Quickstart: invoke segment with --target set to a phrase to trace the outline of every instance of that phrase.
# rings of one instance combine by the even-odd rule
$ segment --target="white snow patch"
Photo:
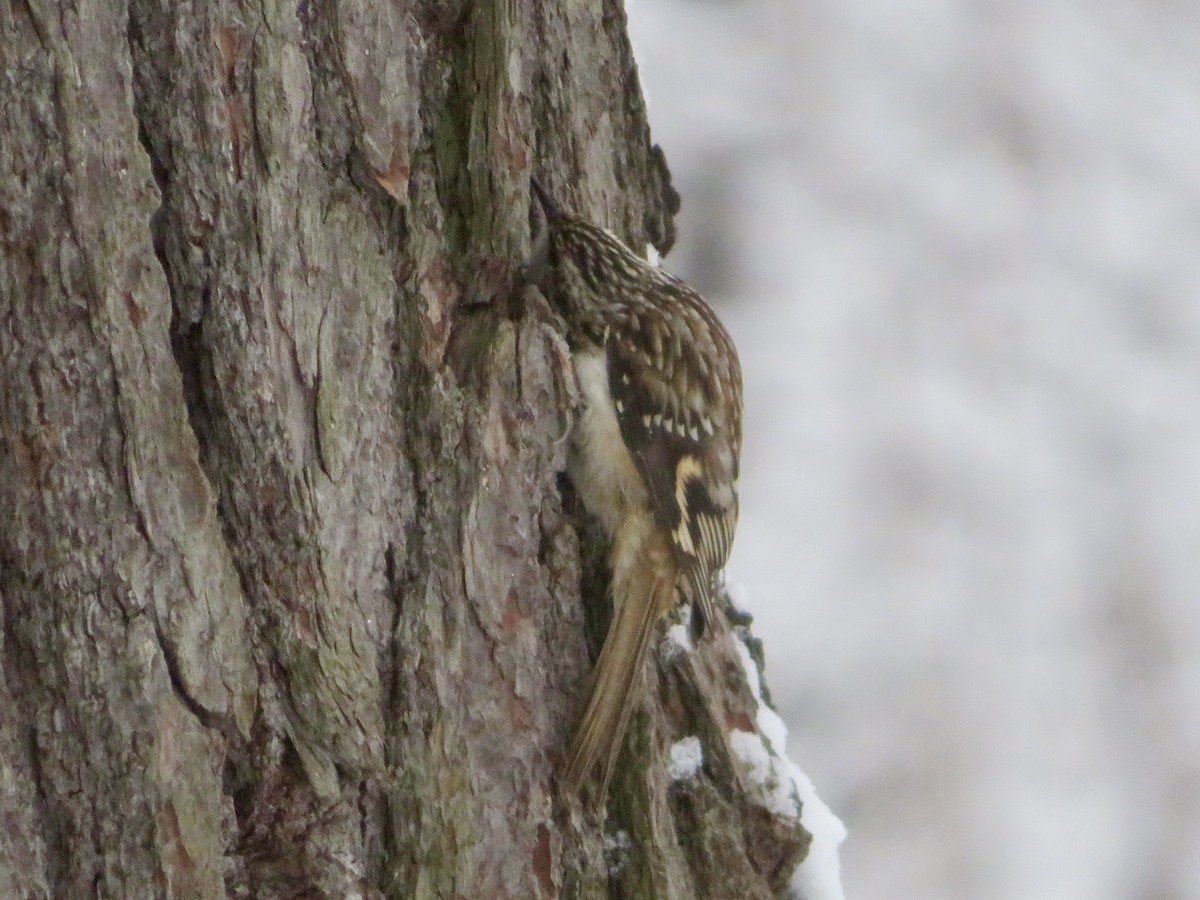
[[[772,709],[763,703],[759,703],[757,715],[757,722],[760,732],[768,741],[772,750],[781,757],[786,757],[787,749],[787,728],[781,717]]]
[[[684,781],[693,777],[699,770],[703,763],[703,751],[699,738],[695,736],[688,736],[674,743],[670,748],[670,761],[667,768],[668,776],[672,782]]]
[[[812,836],[812,842],[805,860],[794,871],[789,883],[790,900],[845,900],[840,878],[839,846],[847,835],[847,830],[841,821],[817,795],[809,778],[794,764],[790,764],[791,774],[802,804],[801,823]]]
[[[689,626],[682,624],[674,624],[668,628],[660,646],[660,657],[663,662],[670,662],[682,655],[691,653],[694,649]]]
[[[660,660],[665,663],[670,663],[683,654],[689,654],[695,649],[691,635],[692,610],[690,604],[681,608],[679,623],[669,626],[659,647]]]
[[[729,735],[730,748],[738,759],[744,764],[752,781],[756,784],[765,784],[771,773],[770,755],[759,734],[734,728]]]
[[[789,883],[790,900],[845,900],[840,878],[839,846],[848,834],[845,826],[819,797],[806,773],[786,758],[787,728],[781,717],[763,702],[760,672],[745,642],[735,638],[735,648],[742,663],[750,689],[758,703],[756,718],[759,734],[738,730],[730,732],[730,748],[747,768],[750,779],[762,789],[762,805],[781,816],[796,816],[798,800],[801,823],[812,836],[812,843],[805,859],[795,870]]]
[[[742,583],[730,580],[726,574],[723,579],[723,584],[726,595],[736,611],[745,616],[750,614],[750,609],[748,601],[748,593],[745,587]]]
[[[758,702],[756,718],[760,732],[770,743],[770,747],[778,756],[786,757],[787,727],[780,716],[763,702],[760,672],[744,640],[735,639],[735,647],[744,670],[748,684],[753,695]]]
[[[747,682],[754,697],[761,704],[762,697],[761,692],[761,683],[759,670],[751,655],[749,649],[743,640],[738,639],[735,634],[733,638],[736,651],[741,662],[746,676]]]
[[[792,780],[788,762],[770,752],[764,739],[760,734],[734,729],[729,736],[730,746],[734,754],[744,766],[748,776],[757,789],[755,799],[757,804],[782,817],[795,818],[799,816],[796,790]]]
[[[630,849],[632,845],[631,839],[627,831],[619,830],[614,832],[606,834],[604,840],[604,851],[609,876],[615,875],[621,871],[629,861]]]

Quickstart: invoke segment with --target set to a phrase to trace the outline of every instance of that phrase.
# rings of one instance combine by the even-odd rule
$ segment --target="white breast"
[[[572,456],[569,462],[569,474],[587,509],[598,518],[611,535],[619,521],[632,513],[643,513],[648,507],[648,498],[643,481],[621,435],[609,386],[606,356],[602,350],[575,353],[573,360],[578,381],[585,400],[585,407],[575,425]]]

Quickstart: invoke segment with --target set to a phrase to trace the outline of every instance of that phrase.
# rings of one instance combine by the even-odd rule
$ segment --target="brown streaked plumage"
[[[587,705],[576,731],[564,775],[565,784],[577,790],[597,766],[602,766],[602,791],[606,788],[634,706],[649,647],[658,622],[677,602],[677,590],[698,609],[702,627],[716,626],[715,579],[728,558],[737,521],[737,484],[742,425],[741,370],[732,340],[703,299],[689,286],[647,263],[608,232],[564,212],[535,181],[533,187],[544,216],[545,293],[563,317],[585,406],[574,429],[569,474],[586,508],[599,519],[611,537],[613,618],[594,672]]]

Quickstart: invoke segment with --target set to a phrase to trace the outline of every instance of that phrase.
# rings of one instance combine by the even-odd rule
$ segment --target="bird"
[[[742,372],[734,342],[699,292],[638,255],[610,232],[564,209],[536,179],[530,182],[539,216],[530,269],[552,308],[561,316],[583,404],[571,430],[567,474],[585,509],[597,520],[612,543],[608,558],[611,575],[612,619],[591,677],[586,705],[572,738],[561,781],[577,793],[599,767],[601,796],[605,795],[640,693],[644,666],[658,623],[680,603],[692,603],[701,632],[718,624],[717,580],[729,556],[738,517],[738,483],[742,437]]]

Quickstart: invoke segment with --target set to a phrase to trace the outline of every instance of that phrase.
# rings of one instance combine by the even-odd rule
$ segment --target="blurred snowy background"
[[[680,244],[664,265],[697,283],[719,307],[742,351],[748,398],[742,522],[730,570],[767,644],[769,685],[791,730],[791,753],[851,832],[842,849],[843,880],[850,900],[1075,900],[1196,900],[1200,889],[1200,4],[1178,0],[775,0],[631,0],[630,19],[656,141],[664,146],[683,200]]]

